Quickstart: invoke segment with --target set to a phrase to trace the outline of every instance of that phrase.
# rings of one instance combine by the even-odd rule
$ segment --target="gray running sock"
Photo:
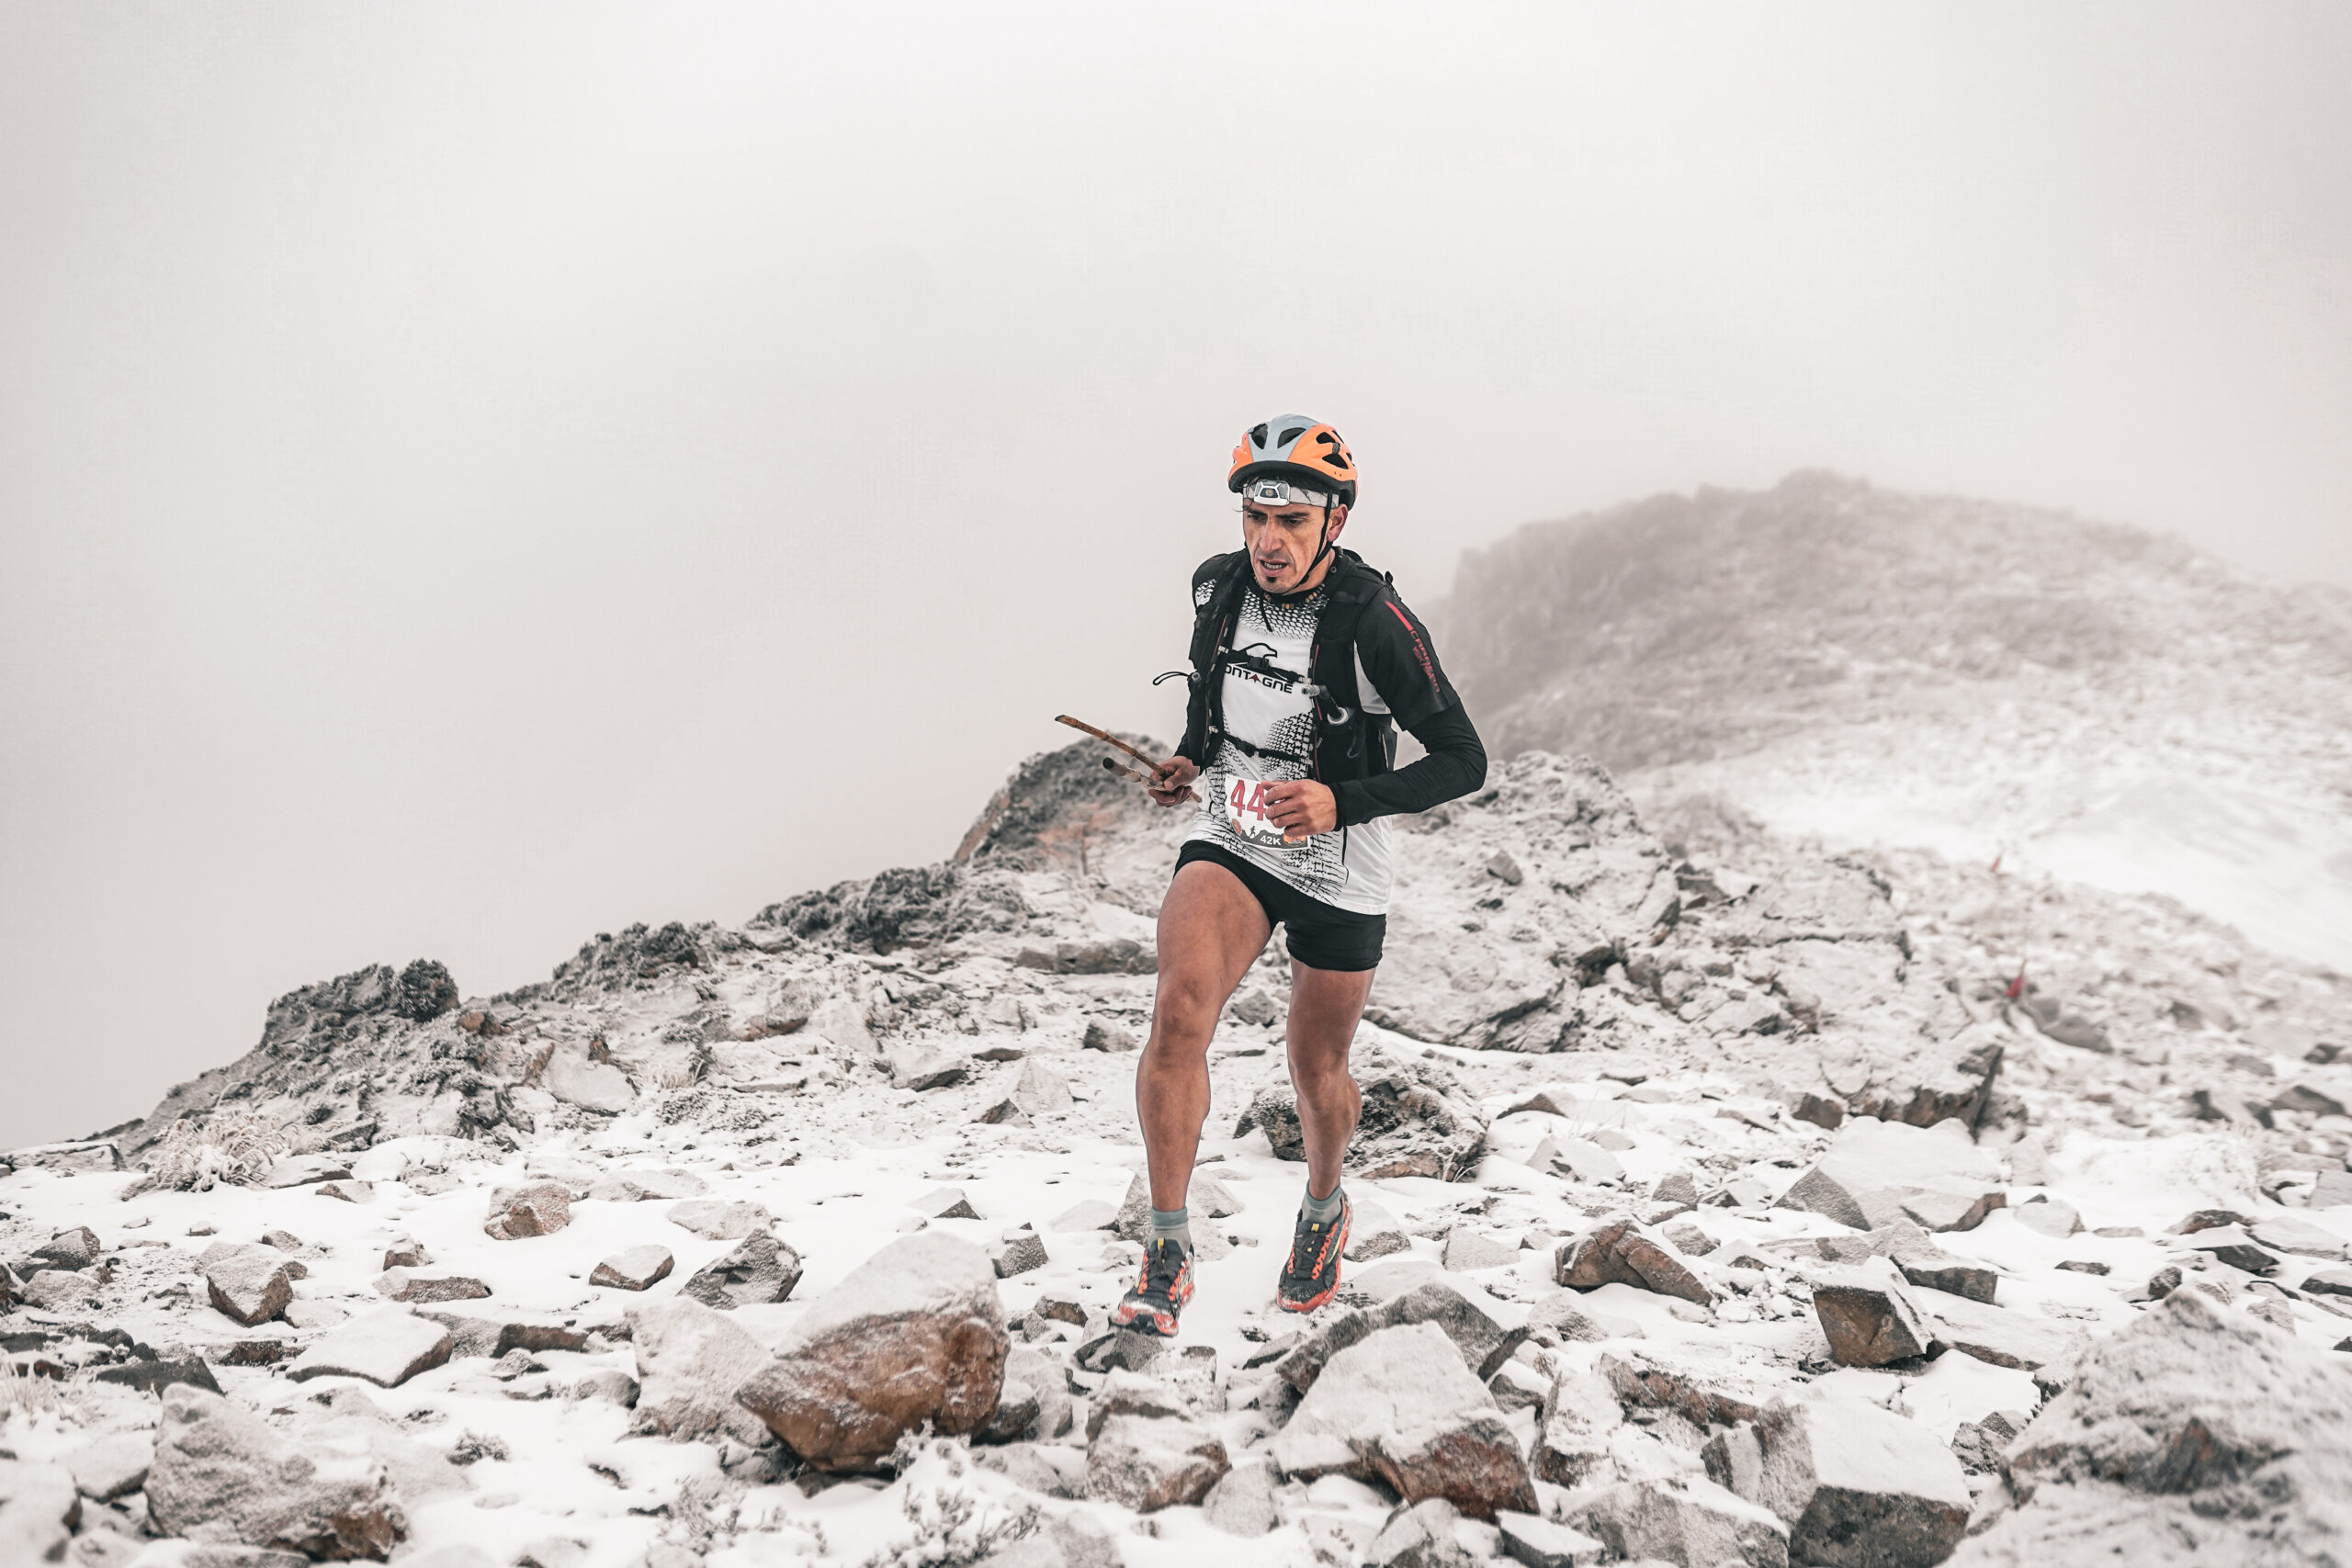
[[[1150,1209],[1150,1229],[1148,1240],[1173,1239],[1181,1243],[1188,1254],[1194,1248],[1189,1228],[1189,1212],[1187,1207],[1180,1207],[1173,1210]]]
[[[1320,1200],[1313,1196],[1310,1189],[1302,1204],[1302,1213],[1310,1223],[1329,1224],[1338,1218],[1343,1203],[1342,1184],[1336,1184],[1329,1195]]]

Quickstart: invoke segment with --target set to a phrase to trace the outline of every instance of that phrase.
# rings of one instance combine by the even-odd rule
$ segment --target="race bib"
[[[1226,778],[1223,797],[1226,818],[1233,831],[1247,841],[1273,848],[1286,847],[1283,829],[1269,818],[1266,795],[1272,782],[1235,776]]]

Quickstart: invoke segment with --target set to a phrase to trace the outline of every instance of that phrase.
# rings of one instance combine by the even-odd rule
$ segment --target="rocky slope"
[[[1702,490],[1533,527],[1466,558],[1440,620],[1453,673],[1501,756],[1527,747],[1593,753],[1644,803],[1714,793],[1785,832],[1819,836],[1833,848],[1876,844],[1931,847],[1955,859],[2024,866],[2120,890],[2165,892],[2238,926],[2267,946],[2352,972],[2352,599],[2339,591],[2255,585],[2172,539],[2021,506],[1891,491],[1815,472],[1759,493]]]
[[[1154,917],[1182,820],[1152,809],[1080,747],[1031,760],[990,802],[954,859],[786,898],[743,922],[601,933],[539,986],[472,999],[435,964],[368,969],[279,998],[254,1049],[107,1138],[14,1153],[0,1185],[0,1562],[286,1563],[358,1556],[443,1568],[779,1562],[1425,1562],[2063,1561],[2122,1542],[2157,1561],[2324,1561],[2352,1554],[2352,1469],[2339,1440],[2352,1231],[2352,988],[2184,908],[1900,852],[1826,855],[1703,798],[1646,821],[1597,764],[1531,751],[1496,768],[1485,793],[1406,824],[1389,951],[1356,1054],[1367,1119],[1352,1157],[1353,1259],[1340,1300],[1303,1322],[1270,1300],[1301,1183],[1280,1042],[1286,970],[1274,950],[1238,993],[1211,1054],[1217,1099],[1194,1193],[1200,1290],[1173,1346],[1105,1332],[1142,1224],[1131,1080],[1152,988]]]

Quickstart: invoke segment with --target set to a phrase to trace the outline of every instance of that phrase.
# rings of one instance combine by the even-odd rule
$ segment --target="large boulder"
[[[1146,1514],[1168,1506],[1200,1503],[1231,1467],[1223,1440],[1208,1426],[1182,1417],[1119,1414],[1103,1421],[1089,1441],[1086,1483],[1089,1495]]]
[[[768,1367],[768,1350],[731,1319],[693,1299],[675,1297],[634,1306],[627,1314],[640,1388],[630,1428],[639,1433],[690,1439],[726,1436],[754,1446],[768,1440],[767,1428],[736,1400],[741,1386]]]
[[[1818,1213],[1859,1230],[1871,1230],[1907,1220],[1932,1233],[1971,1229],[2006,1201],[2006,1188],[1996,1162],[1974,1144],[1965,1124],[1953,1119],[1925,1127],[1863,1118],[1847,1122],[1817,1161],[1781,1196],[1776,1206]]]
[[[1772,1511],[1790,1529],[1789,1551],[1796,1561],[1838,1568],[1929,1568],[1946,1559],[1963,1536],[1973,1501],[1964,1474],[1953,1451],[1923,1426],[1872,1404],[1850,1400],[1775,1401],[1755,1425],[1757,1461],[1751,1473],[1716,1474],[1713,1478]]]
[[[1952,1562],[1973,1568],[2108,1559],[2116,1548],[2137,1568],[2222,1562],[2324,1562],[2352,1560],[2352,1365],[2245,1314],[2224,1311],[2198,1291],[2184,1289],[2082,1356],[2067,1388],[2042,1409],[2007,1451],[2007,1477],[2020,1504],[1961,1548]]]
[[[1359,1049],[1353,1068],[1363,1097],[1362,1119],[1344,1162],[1348,1173],[1368,1180],[1401,1176],[1424,1176],[1450,1181],[1467,1179],[1484,1153],[1489,1118],[1476,1096],[1446,1067],[1436,1061],[1405,1056],[1376,1045]],[[1237,1136],[1254,1127],[1264,1134],[1278,1158],[1304,1162],[1306,1154],[1294,1091],[1284,1083],[1262,1089],[1245,1111]]]
[[[1286,1474],[1309,1478],[1335,1472],[1385,1483],[1410,1503],[1439,1495],[1478,1517],[1491,1517],[1498,1509],[1534,1510],[1532,1479],[1515,1437],[1483,1383],[1468,1371],[1453,1341],[1435,1323],[1422,1322],[1381,1330],[1333,1356],[1271,1448],[1274,1463]]]
[[[198,1257],[198,1267],[206,1282],[209,1300],[214,1308],[239,1324],[251,1327],[278,1316],[292,1301],[291,1276],[286,1256],[274,1247],[251,1244],[216,1243]]]
[[[776,1360],[740,1392],[740,1400],[809,1464],[826,1471],[867,1471],[888,1457],[900,1436],[928,1424],[941,1436],[962,1436],[986,1425],[998,1404],[1009,1341],[993,1269],[982,1249],[944,1233],[923,1230],[893,1241],[855,1269],[812,1306]]]
[[[1647,1231],[1629,1215],[1612,1215],[1583,1235],[1562,1244],[1555,1257],[1555,1279],[1561,1286],[1588,1291],[1611,1283],[1623,1283],[1705,1305],[1713,1305],[1715,1293],[1682,1262],[1673,1247]]]
[[[165,1392],[145,1495],[149,1512],[164,1533],[203,1541],[298,1551],[313,1558],[384,1560],[407,1533],[407,1518],[382,1464],[363,1445],[290,1441],[271,1429],[254,1412],[220,1395],[180,1385]]]

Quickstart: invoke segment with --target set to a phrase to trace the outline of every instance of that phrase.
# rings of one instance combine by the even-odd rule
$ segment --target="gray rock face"
[[[463,1276],[425,1277],[406,1269],[397,1268],[386,1271],[374,1281],[373,1289],[390,1300],[415,1304],[432,1304],[456,1301],[483,1299],[492,1294],[488,1286],[478,1279]]]
[[[1821,1158],[1791,1187],[1775,1206],[1816,1212],[1860,1230],[1870,1230],[1906,1219],[1931,1232],[1972,1229],[2007,1199],[1997,1165],[1973,1142],[1964,1124],[1955,1119],[1925,1128],[1864,1118],[1846,1122]]]
[[[1276,1484],[1272,1468],[1263,1461],[1247,1461],[1231,1467],[1203,1500],[1204,1512],[1209,1523],[1225,1533],[1247,1539],[1261,1537],[1273,1530],[1281,1521],[1275,1497]]]
[[[50,1268],[69,1270],[85,1269],[97,1261],[104,1252],[97,1235],[86,1225],[59,1232],[32,1252],[33,1258]]]
[[[1311,1331],[1276,1363],[1277,1373],[1302,1393],[1311,1387],[1333,1355],[1383,1329],[1425,1321],[1438,1325],[1455,1345],[1466,1368],[1483,1383],[1526,1337],[1525,1325],[1508,1321],[1500,1303],[1449,1280],[1431,1280],[1397,1294],[1377,1307],[1340,1313]]]
[[[391,1306],[356,1318],[332,1330],[311,1345],[286,1370],[288,1378],[299,1382],[320,1376],[352,1376],[389,1388],[395,1387],[419,1372],[446,1363],[453,1351],[453,1337],[446,1326],[418,1316],[406,1306]]]
[[[1760,1455],[1751,1491],[1734,1485],[1743,1495],[1771,1509],[1790,1529],[1789,1551],[1795,1561],[1840,1568],[1930,1568],[1949,1556],[1963,1536],[1973,1500],[1958,1459],[1925,1427],[1877,1406],[1853,1401],[1774,1402],[1755,1427]]]
[[[11,1458],[0,1460],[0,1562],[31,1564],[65,1562],[74,1529],[82,1525],[83,1510],[74,1478],[62,1465],[26,1463]]]
[[[1671,1247],[1627,1215],[1613,1215],[1577,1238],[1562,1244],[1555,1259],[1555,1282],[1577,1290],[1591,1290],[1609,1283],[1623,1283],[1705,1305],[1713,1305],[1715,1292],[1682,1262]]]
[[[1199,1503],[1231,1467],[1223,1440],[1203,1424],[1182,1418],[1119,1413],[1102,1423],[1090,1438],[1087,1465],[1088,1495],[1148,1514],[1166,1506]]]
[[[590,1285],[641,1292],[669,1276],[674,1269],[674,1258],[669,1249],[653,1243],[622,1249],[599,1262],[590,1275]]]
[[[1369,1180],[1401,1176],[1425,1176],[1450,1181],[1462,1179],[1473,1169],[1485,1149],[1488,1118],[1476,1099],[1452,1072],[1434,1061],[1407,1057],[1377,1047],[1359,1050],[1352,1068],[1363,1094],[1363,1117],[1345,1160],[1347,1173]],[[1294,1092],[1284,1084],[1261,1089],[1243,1115],[1241,1126],[1263,1132],[1278,1157],[1303,1162],[1306,1156]]]
[[[735,1248],[695,1273],[681,1288],[681,1294],[720,1311],[752,1304],[763,1304],[786,1299],[804,1272],[798,1254],[764,1229],[747,1235]]]
[[[110,1501],[142,1489],[152,1465],[154,1443],[149,1433],[121,1433],[89,1443],[67,1455],[65,1463],[81,1495],[98,1501]]]
[[[241,1325],[252,1327],[279,1315],[292,1301],[291,1280],[286,1257],[275,1248],[255,1245],[216,1242],[198,1257],[198,1267],[206,1282],[208,1297],[214,1308]]]
[[[1385,1523],[1368,1549],[1364,1561],[1372,1568],[1473,1568],[1475,1560],[1461,1543],[1456,1528],[1460,1512],[1444,1498],[1430,1498],[1418,1504],[1399,1507]]]
[[[1465,1367],[1452,1340],[1433,1323],[1424,1322],[1381,1330],[1333,1356],[1271,1448],[1272,1458],[1285,1474],[1311,1478],[1335,1472],[1384,1482],[1410,1503],[1438,1495],[1483,1518],[1501,1508],[1532,1511],[1534,1494],[1525,1458],[1484,1385]]]
[[[1906,1283],[1891,1263],[1876,1258],[1847,1275],[1825,1278],[1814,1286],[1814,1310],[1836,1359],[1845,1366],[1875,1367],[1926,1355],[1933,1337]]]
[[[1583,1568],[1601,1562],[1608,1551],[1605,1544],[1598,1540],[1537,1516],[1506,1512],[1496,1517],[1505,1554],[1528,1568]]]
[[[1019,1230],[1005,1233],[989,1250],[991,1267],[999,1279],[1009,1278],[1044,1267],[1049,1260],[1048,1253],[1041,1237],[1029,1230]]]
[[[368,1453],[299,1445],[283,1438],[249,1410],[223,1397],[182,1386],[169,1390],[164,1399],[146,1495],[150,1512],[166,1533],[206,1540],[299,1551],[311,1558],[384,1559],[407,1534],[406,1516],[380,1462]]]
[[[1787,1568],[1790,1559],[1787,1531],[1777,1517],[1706,1479],[1695,1477],[1623,1482],[1569,1500],[1563,1524],[1602,1540],[1613,1558],[1657,1559],[1690,1568],[1712,1568],[1727,1563],[1746,1564],[1747,1568]]]
[[[607,1177],[592,1185],[585,1195],[589,1200],[616,1201],[677,1201],[702,1197],[709,1191],[707,1181],[690,1171],[673,1170],[631,1170]]]
[[[1347,1261],[1362,1263],[1411,1250],[1411,1238],[1393,1214],[1376,1203],[1351,1199],[1352,1209],[1350,1235],[1342,1255]]]
[[[571,1192],[562,1183],[539,1181],[519,1186],[498,1188],[492,1195],[483,1231],[495,1239],[510,1240],[550,1235],[566,1227],[571,1220]]]
[[[1535,1475],[1547,1482],[1567,1487],[1579,1486],[1605,1472],[1609,1457],[1611,1436],[1623,1420],[1620,1400],[1607,1382],[1593,1374],[1570,1371],[1556,1378],[1540,1410],[1533,1460]]]
[[[689,1439],[723,1436],[755,1446],[767,1441],[767,1428],[737,1401],[741,1386],[766,1369],[771,1359],[765,1348],[732,1320],[695,1300],[679,1297],[632,1306],[628,1313],[640,1389],[630,1428],[639,1433]]]
[[[2041,1315],[1951,1296],[1914,1297],[1926,1313],[1933,1337],[1952,1349],[1992,1364],[2030,1371],[2045,1367],[2064,1367],[2084,1348],[2085,1336],[2061,1322]]]
[[[2342,1417],[2352,1405],[2352,1370],[2342,1358],[2298,1341],[2187,1290],[2176,1292],[2121,1332],[2094,1344],[2076,1367],[2069,1386],[2041,1410],[2008,1450],[2009,1474],[2021,1504],[1962,1546],[1952,1561],[1968,1568],[2080,1560],[2084,1542],[2127,1544],[2139,1568],[2218,1562],[2319,1562],[2340,1558],[2352,1533],[2352,1429]]]
[[[740,1240],[767,1228],[773,1221],[763,1205],[746,1201],[727,1201],[701,1199],[678,1202],[666,1212],[668,1221],[708,1240]]]
[[[934,1231],[922,1231],[895,1240],[856,1269],[799,1320],[794,1339],[770,1367],[740,1393],[741,1401],[808,1463],[828,1471],[871,1469],[890,1452],[899,1437],[929,1422],[941,1436],[965,1435],[985,1425],[997,1407],[1009,1342],[992,1267],[979,1247]]]

